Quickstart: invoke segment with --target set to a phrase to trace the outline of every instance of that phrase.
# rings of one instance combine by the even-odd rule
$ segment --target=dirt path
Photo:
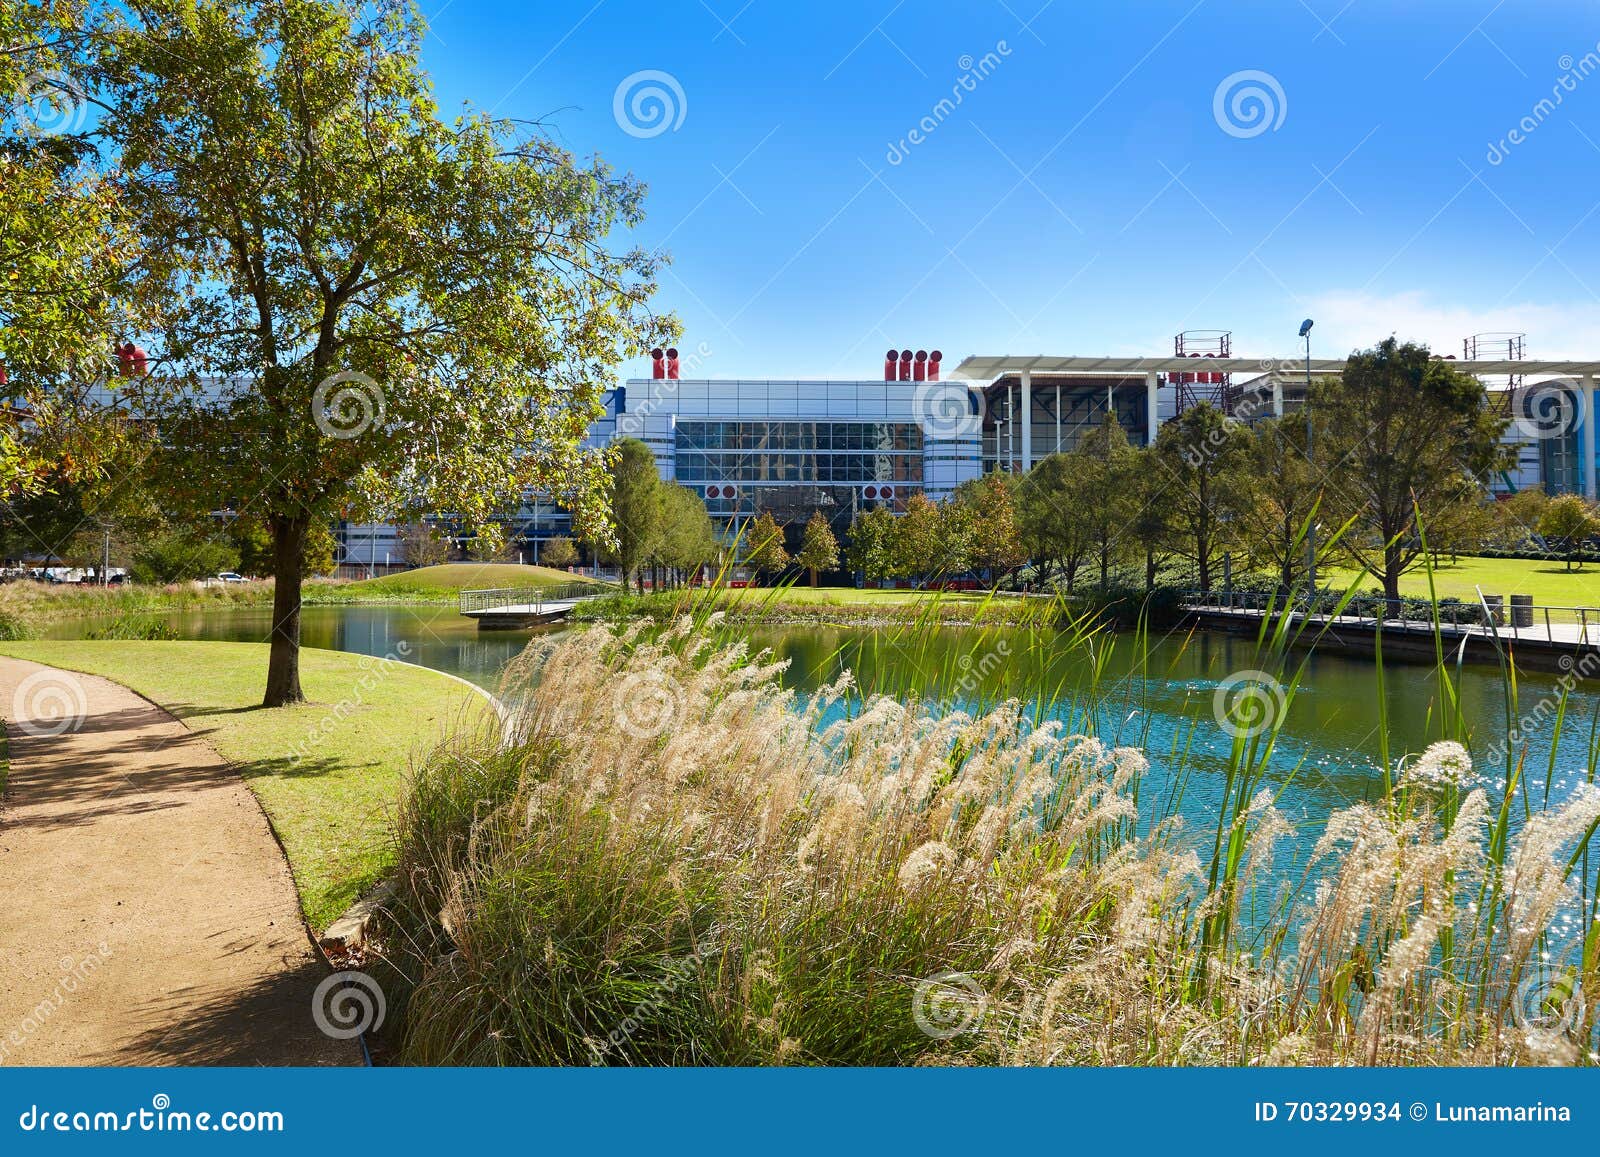
[[[308,943],[287,864],[256,801],[239,777],[204,743],[166,713],[116,683],[0,657],[0,704],[9,738],[10,783],[0,810],[0,1065],[116,1064],[322,1065],[360,1063],[358,1044],[325,1036],[312,1020],[313,990],[329,974]]]

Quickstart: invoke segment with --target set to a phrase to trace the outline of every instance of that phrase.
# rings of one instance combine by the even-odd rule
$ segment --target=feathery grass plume
[[[534,644],[506,673],[502,729],[458,736],[421,764],[398,819],[399,885],[379,933],[393,976],[401,1060],[427,1064],[1173,1064],[1526,1062],[1555,1055],[1516,1028],[1515,994],[1538,965],[1600,811],[1600,788],[1526,824],[1499,858],[1490,855],[1491,805],[1460,748],[1442,743],[1416,759],[1390,795],[1334,813],[1316,849],[1320,875],[1300,904],[1281,899],[1243,916],[1240,897],[1269,880],[1273,847],[1289,830],[1258,770],[1236,779],[1222,834],[1187,835],[1166,802],[1136,803],[1146,755],[1080,734],[1012,699],[969,710],[858,694],[847,675],[804,697],[781,686],[782,664],[739,643],[718,643],[713,615],[650,628],[591,625]],[[1585,957],[1576,980],[1594,990],[1595,963]],[[1583,1059],[1574,1036],[1563,1058]]]

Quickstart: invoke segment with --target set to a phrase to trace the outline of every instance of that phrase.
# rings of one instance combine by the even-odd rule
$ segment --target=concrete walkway
[[[0,706],[9,739],[10,783],[0,807],[0,1065],[331,1065],[360,1063],[359,1045],[325,1036],[312,1019],[313,990],[329,973],[309,944],[286,861],[253,794],[211,748],[165,712],[110,681],[0,656]]]

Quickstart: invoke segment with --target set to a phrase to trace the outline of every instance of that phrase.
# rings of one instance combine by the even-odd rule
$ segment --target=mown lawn
[[[1433,571],[1434,588],[1438,596],[1475,600],[1479,586],[1485,594],[1530,594],[1537,605],[1564,607],[1600,607],[1600,567],[1590,563],[1584,569],[1566,572],[1563,563],[1538,560],[1512,559],[1461,558],[1455,566],[1447,564]],[[1428,575],[1420,568],[1407,574],[1402,581],[1402,593],[1422,597],[1428,595]],[[1352,571],[1335,571],[1319,577],[1321,583],[1342,589],[1355,577]],[[1380,589],[1381,584],[1368,576],[1359,583],[1362,590]]]
[[[498,563],[450,563],[407,571],[372,579],[307,586],[306,602],[385,601],[454,602],[462,589],[546,588],[573,583],[587,583],[610,589],[612,584],[599,582],[589,577],[545,567]]]
[[[267,661],[266,644],[219,642],[129,642],[31,641],[0,643],[0,653],[109,678],[164,706],[236,766],[261,802],[287,852],[308,922],[319,933],[392,867],[391,821],[411,755],[433,745],[454,725],[485,720],[490,708],[484,697],[459,682],[432,671],[355,655],[308,649],[302,652],[302,684],[311,703],[272,711],[259,707]]]

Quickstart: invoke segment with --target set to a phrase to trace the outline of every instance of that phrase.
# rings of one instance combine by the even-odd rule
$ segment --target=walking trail
[[[0,656],[0,701],[9,741],[10,779],[0,817],[0,1065],[111,1064],[339,1065],[361,1063],[358,1043],[326,1037],[312,1018],[314,989],[329,974],[307,938],[290,872],[258,803],[237,774],[203,741],[164,711],[113,682]]]

